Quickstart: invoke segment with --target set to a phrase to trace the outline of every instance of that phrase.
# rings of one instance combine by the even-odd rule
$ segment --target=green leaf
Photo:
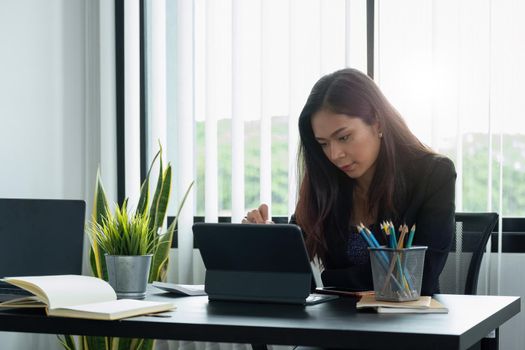
[[[140,255],[153,254],[160,238],[160,236],[150,231],[149,226],[150,218],[140,213],[130,214],[127,210],[128,199],[125,199],[121,207],[115,205],[115,215],[106,217],[99,223],[93,223],[89,231],[92,241],[96,243],[100,252],[99,256],[103,257],[103,252],[112,255]],[[100,261],[97,266],[104,266]]]
[[[155,339],[142,339],[142,343],[137,347],[137,350],[151,350],[154,348],[155,344]]]
[[[159,244],[153,256],[151,265],[149,281],[150,283],[154,281],[166,281],[166,273],[169,257],[169,252],[172,244],[173,236],[178,220],[181,211],[190,192],[190,191],[194,184],[193,180],[188,187],[178,208],[177,213],[174,220],[171,224],[167,231],[160,239]]]
[[[67,350],[76,350],[76,344],[72,335],[57,335],[57,337],[62,346]]]
[[[149,172],[148,175],[145,179],[141,186],[140,191],[140,196],[136,211],[141,214],[145,213],[148,209],[149,193]]]
[[[100,222],[102,218],[106,216],[110,212],[107,197],[103,185],[100,174],[100,170],[98,170],[97,173],[95,192],[94,196],[93,219],[94,222]]]
[[[152,259],[149,278],[148,282],[151,283],[154,281],[166,281],[166,274],[165,270],[169,259],[169,254],[172,242],[174,231],[176,225],[176,221],[174,220],[168,229],[168,230],[161,238]]]
[[[135,348],[131,347],[132,338],[114,338],[114,342],[116,340],[118,341],[113,343],[113,348],[117,350],[132,350]]]
[[[110,343],[110,348],[107,350],[119,350],[120,342],[121,338],[114,337],[110,339],[109,345]]]
[[[110,338],[99,336],[79,336],[78,339],[79,339],[80,349],[83,350],[109,350],[109,341],[108,341]]]
[[[100,174],[100,170],[98,170],[97,175],[94,198],[94,204],[92,215],[92,227],[97,224],[101,222],[105,218],[110,215],[109,207],[107,198],[102,182]],[[92,240],[92,249],[94,257],[91,263],[92,270],[94,275],[99,278],[104,278],[103,260],[104,260],[103,256],[100,251],[96,240]]]
[[[144,339],[140,339],[134,338],[136,339],[132,339],[129,349],[137,350],[142,349],[143,349]],[[129,350],[124,348],[123,348],[120,350]]]
[[[158,233],[158,229],[162,226],[166,215],[167,209],[168,204],[171,191],[172,168],[169,164],[164,173],[159,195],[156,201],[152,203],[152,209],[154,208],[155,215],[151,217],[155,220],[152,230],[153,232]]]
[[[160,160],[159,173],[156,187],[149,213],[150,219],[150,228],[151,230],[155,230],[155,225],[157,221],[157,208],[156,203],[158,203],[160,197],[162,192],[162,188],[164,184],[163,177],[164,179],[164,174],[162,156],[160,156]]]
[[[140,192],[140,196],[136,212],[144,215],[148,212],[149,196],[149,189],[150,175],[154,164],[156,160],[161,154],[162,149],[161,147],[154,157],[151,163],[149,168],[145,179],[141,186]]]
[[[101,268],[102,274],[101,276],[97,276],[95,277],[100,278],[106,281],[108,281],[108,276],[106,264],[104,256],[105,256],[105,252],[101,251],[100,257],[101,256],[100,262],[99,260],[97,263],[93,248],[92,246],[89,251],[89,256],[91,269],[94,274],[97,270],[97,264],[102,267]]]

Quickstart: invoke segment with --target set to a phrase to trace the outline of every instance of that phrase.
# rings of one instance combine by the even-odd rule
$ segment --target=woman
[[[323,267],[322,278],[324,286],[333,286],[364,290],[373,290],[371,270],[366,242],[357,232],[356,225],[363,223],[371,229],[380,244],[387,244],[379,226],[383,220],[391,220],[396,228],[403,224],[418,227],[412,244],[428,246],[425,262],[421,293],[426,296],[439,292],[438,279],[447,258],[454,230],[454,198],[456,173],[452,162],[447,158],[436,154],[420,142],[409,129],[399,114],[386,99],[377,86],[369,77],[354,69],[344,69],[322,77],[314,86],[302,111],[299,119],[301,168],[303,172],[296,212],[291,221],[298,224],[305,233],[305,242],[311,258],[318,257]],[[247,214],[245,222],[263,223],[268,221],[267,207],[262,205]]]

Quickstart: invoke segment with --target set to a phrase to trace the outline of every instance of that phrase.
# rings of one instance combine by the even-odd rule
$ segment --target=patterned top
[[[348,236],[346,251],[348,261],[351,266],[362,265],[368,263],[369,259],[368,245],[361,235],[358,232],[357,227],[352,226]]]

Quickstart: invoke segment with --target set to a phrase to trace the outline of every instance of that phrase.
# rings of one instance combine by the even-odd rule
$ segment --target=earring
[[[380,137],[378,138],[382,138],[383,137],[383,133],[381,132],[379,132],[378,136]]]

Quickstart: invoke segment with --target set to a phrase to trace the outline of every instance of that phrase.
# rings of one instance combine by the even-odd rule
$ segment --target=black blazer
[[[447,259],[455,229],[455,186],[456,174],[454,165],[450,159],[439,155],[428,155],[405,163],[403,171],[406,183],[406,192],[400,195],[397,219],[383,213],[378,214],[379,222],[386,220],[393,220],[396,228],[405,223],[410,227],[415,223],[417,228],[412,245],[423,245],[428,246],[425,259],[421,295],[431,295],[439,292],[439,276]],[[328,233],[326,237],[327,249],[325,266],[321,276],[325,286],[333,286],[364,290],[373,290],[370,262],[360,265],[351,265],[346,254],[346,243],[343,237]],[[386,243],[380,231],[378,223],[372,229],[378,241],[382,244]],[[296,218],[292,217],[291,223],[295,223]]]

